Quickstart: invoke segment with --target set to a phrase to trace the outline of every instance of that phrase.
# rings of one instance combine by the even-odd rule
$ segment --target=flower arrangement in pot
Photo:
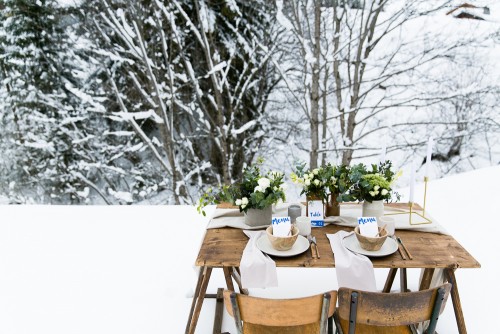
[[[300,195],[306,194],[306,203],[315,200],[321,200],[324,204],[327,200],[327,195],[325,187],[325,181],[327,176],[325,168],[321,167],[310,170],[305,169],[306,164],[303,163],[296,166],[296,171],[291,173],[291,179],[295,184],[299,184],[302,188]],[[307,207],[306,212],[309,211]]]
[[[270,171],[266,173],[261,173],[260,166],[264,160],[259,159],[256,164],[243,169],[242,178],[239,182],[224,186],[220,190],[215,192],[211,189],[202,195],[197,208],[199,212],[204,214],[203,207],[209,204],[227,202],[232,204],[238,206],[239,210],[245,214],[245,223],[250,226],[258,226],[270,224],[272,219],[272,205],[285,200],[285,196],[284,173],[276,171]]]
[[[370,170],[363,164],[358,164],[351,167],[349,173],[349,179],[350,183],[347,189],[343,189],[343,193],[339,197],[344,201],[358,201],[363,202],[363,216],[381,217],[384,213],[383,201],[389,202],[394,197],[397,201],[401,197],[391,189],[394,182],[401,174],[401,172],[395,174],[392,170],[392,161],[386,161],[378,165],[372,164]]]
[[[345,165],[333,165],[329,163],[324,167],[325,186],[328,190],[326,206],[325,212],[325,216],[340,216],[340,207],[339,203],[342,199],[340,195],[344,190],[349,189],[350,185],[349,174],[349,167]]]

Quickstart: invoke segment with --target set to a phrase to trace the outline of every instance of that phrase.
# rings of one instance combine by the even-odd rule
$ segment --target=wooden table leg
[[[226,283],[227,289],[231,291],[235,291],[231,273],[233,269],[232,267],[223,267],[223,270]]]
[[[382,291],[382,292],[387,293],[389,293],[390,292],[396,275],[398,268],[391,268],[389,271],[386,281],[386,282]]]
[[[425,268],[422,277],[419,288],[419,291],[429,289],[435,269],[433,268]]]
[[[249,293],[248,289],[243,288],[241,282],[241,273],[239,269],[239,267],[233,267],[232,275],[236,282],[239,288],[240,293],[247,295],[249,294]]]
[[[213,330],[213,334],[221,334],[222,329],[223,309],[224,304],[223,303],[223,293],[224,289],[222,288],[217,289],[216,305],[214,323]]]
[[[408,291],[407,286],[407,269],[405,268],[400,268],[400,286],[401,292],[406,292]]]
[[[467,332],[460,299],[459,295],[458,288],[454,272],[454,269],[445,269],[445,274],[448,280],[448,282],[452,284],[451,292],[451,296],[454,309],[455,316],[458,328],[459,334],[466,334]]]
[[[211,274],[212,270],[212,267],[200,267],[200,273],[195,294],[193,297],[192,305],[185,332],[185,334],[194,334],[197,323],[201,310],[206,293],[206,291]]]

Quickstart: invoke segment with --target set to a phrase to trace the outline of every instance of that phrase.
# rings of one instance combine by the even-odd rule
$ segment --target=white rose
[[[263,177],[258,180],[258,183],[260,187],[262,192],[270,186],[270,180],[267,178]]]
[[[309,174],[305,174],[304,177],[305,180],[309,179]]]
[[[376,185],[375,187],[374,185],[374,190],[376,191],[380,189],[380,186]]]
[[[316,169],[313,170],[313,174],[316,175],[318,175],[319,171],[320,170],[316,168]]]
[[[374,196],[376,195],[374,191],[370,191],[369,193],[372,197],[376,197]]]
[[[308,179],[306,179],[304,183],[305,183],[306,186],[309,186],[311,183],[312,182]]]
[[[242,205],[242,200],[241,199],[237,199],[235,202],[236,205],[238,206]]]
[[[312,173],[310,173],[309,176],[310,179],[313,179],[314,178],[314,174]]]
[[[320,183],[320,182],[317,178],[315,181],[314,179],[314,183],[317,187]]]
[[[241,207],[241,209],[245,209],[247,205],[246,204],[242,204]]]
[[[384,196],[388,194],[388,190],[386,189],[382,189],[381,192],[382,195]]]
[[[256,186],[254,189],[254,192],[263,192],[263,191],[260,186]]]
[[[247,205],[249,201],[248,202],[248,198],[244,197],[241,199],[242,205],[246,205],[245,206]]]
[[[376,196],[377,195],[379,194],[379,191],[376,191],[374,192]]]

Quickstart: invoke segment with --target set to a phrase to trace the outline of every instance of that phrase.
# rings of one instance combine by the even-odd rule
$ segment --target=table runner
[[[233,209],[217,208],[214,213],[207,226],[207,229],[230,227],[251,230],[262,229],[268,227],[271,223],[260,226],[250,227],[244,223],[244,215],[237,208]],[[449,235],[445,228],[440,225],[433,217],[426,212],[426,216],[432,221],[432,224],[412,225],[409,224],[409,214],[389,215],[395,219],[395,225],[396,229],[413,230],[423,232],[436,233]],[[337,217],[325,217],[325,224],[329,224],[333,223],[342,226],[346,226],[353,227],[357,226],[357,217],[361,217],[362,208],[361,204],[341,204],[340,213],[341,215]],[[287,208],[293,203],[282,203],[273,206],[273,216],[287,216]],[[385,206],[385,213],[388,214],[409,212],[407,210]],[[305,215],[305,205],[301,204],[302,210],[302,215]],[[413,215],[414,218],[419,216]],[[416,212],[422,212],[417,210]]]

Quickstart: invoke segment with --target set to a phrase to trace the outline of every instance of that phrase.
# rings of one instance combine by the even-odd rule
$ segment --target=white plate
[[[376,251],[369,251],[362,248],[361,247],[354,233],[348,236],[343,239],[343,243],[346,248],[356,253],[361,254],[372,257],[381,257],[386,256],[392,254],[398,250],[398,246],[396,241],[389,237],[385,241],[380,250]]]
[[[304,252],[309,248],[309,244],[308,240],[304,237],[300,235],[298,237],[291,249],[284,251],[280,251],[273,248],[269,240],[267,235],[262,235],[257,242],[257,246],[261,251],[270,255],[281,257],[289,257],[294,256],[300,254]]]

